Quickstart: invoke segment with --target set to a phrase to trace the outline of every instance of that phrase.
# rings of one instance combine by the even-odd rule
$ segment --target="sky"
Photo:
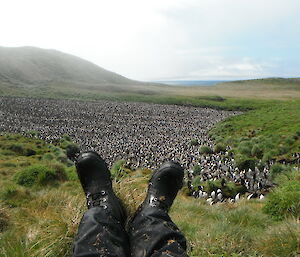
[[[0,46],[14,47],[23,46],[33,46],[49,49],[54,49],[81,57],[109,70],[132,79],[148,81],[161,80],[219,80],[248,79],[268,77],[300,77],[300,0],[294,0],[108,0],[0,0]]]

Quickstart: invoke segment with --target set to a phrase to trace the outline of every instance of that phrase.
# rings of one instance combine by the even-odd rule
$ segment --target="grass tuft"
[[[202,154],[212,154],[213,152],[213,151],[209,146],[203,145],[201,147],[200,145],[199,152]]]
[[[8,227],[9,225],[9,217],[6,210],[4,208],[0,208],[0,233],[4,232]]]
[[[36,164],[25,168],[16,173],[14,178],[17,184],[28,187],[31,187],[35,185],[39,185],[39,186],[53,183],[59,181],[66,179],[66,175],[62,165],[58,164],[51,164],[52,167],[48,167],[51,165],[46,166],[45,164]]]
[[[257,249],[261,252],[263,256],[276,256],[280,257],[295,256],[299,256],[300,250],[300,226],[299,222],[291,220],[283,223],[284,224],[279,224],[266,231],[266,233],[258,240],[257,245]]]
[[[273,217],[278,220],[281,220],[288,216],[292,216],[300,220],[300,181],[291,180],[286,182],[282,184],[272,192],[268,195],[268,199],[264,209],[265,212]]]

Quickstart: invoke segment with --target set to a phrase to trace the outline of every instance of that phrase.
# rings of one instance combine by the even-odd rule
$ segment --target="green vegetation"
[[[138,85],[126,88],[118,87],[100,87],[93,86],[85,87],[73,84],[51,84],[46,87],[36,87],[32,88],[0,85],[0,95],[57,98],[85,100],[137,101],[141,102],[209,107],[227,110],[236,110],[247,111],[246,113],[230,118],[216,126],[210,134],[217,144],[215,152],[223,150],[225,146],[230,145],[239,157],[242,167],[249,164],[244,165],[242,161],[261,159],[265,162],[274,158],[292,160],[292,153],[299,152],[300,138],[300,130],[299,126],[300,120],[300,84],[299,79],[287,79],[273,78],[266,79],[230,82],[215,86],[203,87],[177,87],[154,85]],[[76,146],[70,147],[70,155],[76,153]],[[192,139],[190,144],[195,145],[196,141]],[[16,146],[15,151],[23,151]],[[36,132],[28,132],[34,135]]]
[[[201,171],[201,167],[199,165],[195,165],[193,168],[194,176],[200,175]]]
[[[201,147],[200,145],[199,152],[202,154],[209,154],[213,153],[213,151],[209,146],[203,145]]]
[[[0,256],[70,256],[72,243],[81,217],[85,210],[85,199],[73,165],[59,161],[58,157],[62,154],[66,155],[66,151],[60,147],[60,143],[53,145],[34,138],[26,138],[16,135],[1,135],[0,140],[1,144],[0,165]],[[171,217],[188,238],[188,249],[190,256],[295,256],[300,249],[299,233],[300,229],[299,220],[299,185],[294,181],[300,181],[300,172],[294,169],[290,170],[285,169],[276,175],[275,180],[280,186],[269,194],[265,202],[256,200],[248,201],[242,200],[238,203],[232,204],[219,204],[212,206],[207,205],[205,201],[186,196],[183,189],[177,198],[170,212]],[[129,215],[133,214],[144,198],[146,193],[148,180],[151,175],[151,171],[146,169],[133,171],[125,167],[125,161],[118,161],[111,170],[114,177],[114,189],[126,205]],[[53,180],[52,173],[61,175],[54,183],[40,183],[36,178],[31,180],[31,174],[38,171],[38,174],[51,173],[50,180]],[[31,156],[22,155],[8,149],[17,142],[24,148],[28,147],[36,150],[36,154]],[[203,184],[208,192],[222,187],[223,181],[214,181]],[[232,183],[228,182],[223,190],[224,195],[228,193],[235,194],[240,190]],[[17,183],[18,174],[25,174],[26,182],[29,178],[31,187],[24,186]],[[52,159],[43,158],[50,155]],[[195,167],[195,171],[201,168]]]
[[[225,144],[219,143],[217,143],[214,147],[214,152],[216,153],[225,152],[226,151],[226,147]]]
[[[286,171],[282,170],[279,174],[277,180],[279,182],[279,186],[276,188],[269,194],[267,203],[264,207],[264,211],[269,214],[274,218],[278,220],[282,220],[286,217],[293,217],[299,220],[300,218],[300,174],[299,169],[295,170]]]
[[[65,150],[66,152],[66,156],[71,159],[73,159],[80,151],[79,146],[75,143],[72,142],[70,137],[68,135],[64,135],[62,139],[60,140],[59,147]],[[64,156],[59,148],[56,148],[55,154],[56,152],[56,154],[62,162],[68,162],[68,160],[66,157],[64,160]]]
[[[44,87],[26,88],[0,84],[0,95],[15,96],[62,98],[85,100],[141,101],[143,102],[211,107],[219,109],[246,111],[217,124],[209,133],[215,143],[214,149],[201,145],[198,150],[203,154],[208,154],[227,151],[235,156],[237,166],[241,169],[253,168],[271,160],[276,163],[271,170],[272,178],[278,186],[269,193],[264,201],[255,200],[247,201],[243,200],[234,204],[217,204],[213,206],[206,205],[205,201],[186,196],[185,189],[178,196],[170,212],[172,218],[187,237],[189,254],[194,257],[205,256],[297,256],[300,251],[300,226],[299,222],[300,204],[300,174],[299,169],[291,167],[299,165],[294,154],[300,152],[300,79],[269,79],[226,83],[213,87],[189,88],[152,86],[131,88],[127,90],[116,88],[81,87],[80,85],[51,85]],[[67,157],[76,155],[78,148],[67,135],[55,145],[37,139],[37,131],[27,132],[29,138],[16,135],[0,135],[0,257],[9,256],[70,256],[72,242],[85,207],[84,197],[74,167]],[[126,205],[128,211],[131,216],[144,198],[151,171],[146,169],[133,171],[126,167],[126,161],[119,161],[112,167],[112,175],[116,192]],[[201,185],[209,192],[221,188],[225,196],[232,196],[239,192],[243,193],[243,188],[227,181],[220,180],[202,183],[197,176],[193,184]],[[201,172],[201,166],[194,166],[193,171],[197,175]],[[196,140],[192,139],[190,144],[198,147]]]
[[[34,185],[39,185],[41,186],[58,181],[66,180],[66,176],[64,168],[62,165],[56,169],[52,168],[50,164],[46,166],[46,165],[35,164],[24,168],[15,174],[15,179],[16,183],[23,186],[30,187]]]
[[[111,175],[112,179],[117,180],[115,181],[120,181],[122,179],[126,177],[128,177],[128,173],[131,171],[129,169],[125,168],[125,165],[126,161],[124,160],[120,160],[116,162],[115,162],[112,167],[111,170]]]
[[[278,161],[293,162],[294,160],[293,154],[299,152],[300,148],[300,125],[300,101],[286,101],[264,107],[257,107],[256,109],[237,116],[231,117],[225,121],[218,124],[210,132],[210,136],[218,143],[230,145],[232,149],[240,161],[241,162],[249,160],[260,160],[267,161],[273,159]]]
[[[221,188],[223,196],[227,198],[234,198],[237,194],[238,193],[245,193],[246,191],[245,187],[236,184],[232,182],[229,182],[223,179],[212,181],[204,181],[206,182],[201,181],[199,176],[196,176],[192,182],[193,186],[195,187],[199,186],[203,186],[205,193],[206,191],[209,195],[212,191],[216,191]]]
[[[282,174],[286,174],[291,171],[291,167],[286,165],[278,164],[280,163],[276,163],[273,165],[272,166],[270,170],[271,176],[274,180],[278,175]]]
[[[180,205],[175,204],[171,214],[178,225],[184,231],[193,250],[190,254],[192,256],[285,256],[296,256],[300,246],[299,233],[299,224],[294,220],[287,220],[281,223],[273,221],[261,211],[261,204],[257,202],[248,203],[243,201],[238,204],[219,205],[211,207],[196,200],[192,202],[181,198],[176,201],[180,201]],[[197,218],[190,216],[192,212]]]
[[[200,144],[199,143],[197,139],[192,139],[190,142],[191,147],[192,146],[196,146]]]

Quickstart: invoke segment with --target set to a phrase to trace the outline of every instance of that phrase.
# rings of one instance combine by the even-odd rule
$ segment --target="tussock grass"
[[[183,231],[185,232],[189,242],[189,247],[191,256],[255,256],[256,250],[253,246],[258,234],[264,233],[265,229],[270,225],[270,221],[267,215],[261,213],[259,203],[254,203],[249,206],[247,202],[241,202],[237,204],[220,204],[213,206],[206,205],[204,201],[194,200],[181,196],[176,202],[171,212],[171,216],[174,216],[174,220]]]
[[[199,152],[202,154],[209,154],[213,153],[213,151],[209,146],[203,145],[199,147]]]
[[[39,185],[40,186],[66,179],[66,175],[63,166],[57,164],[54,168],[52,164],[47,165],[35,164],[24,168],[15,174],[14,179],[15,179],[17,184],[28,187],[31,187],[35,185]]]
[[[13,231],[4,235],[4,240],[6,237],[6,244],[2,245],[3,249],[9,253],[11,249],[17,249],[21,243],[25,252],[30,253],[30,256],[71,256],[72,244],[77,228],[77,227],[85,208],[84,198],[80,194],[76,196],[70,196],[67,192],[63,192],[59,190],[48,190],[43,192],[39,192],[40,196],[36,198],[21,209],[16,212],[13,218],[13,222],[15,229]],[[17,240],[15,241],[7,242],[10,237],[12,233]]]
[[[67,153],[60,147],[47,144],[34,138],[30,139],[13,135],[1,135],[0,140],[1,148],[0,157],[0,257],[13,256],[50,256],[71,256],[72,243],[82,216],[86,208],[85,198],[73,166],[57,158]],[[225,204],[207,205],[205,200],[187,197],[184,188],[179,194],[171,208],[170,215],[174,221],[187,237],[188,241],[188,253],[193,257],[210,256],[296,256],[299,251],[299,218],[286,218],[285,214],[281,220],[271,219],[272,216],[265,213],[264,208],[272,199],[271,195],[266,197],[266,201],[253,200],[249,201],[242,200],[234,204]],[[134,214],[139,205],[143,202],[152,171],[145,169],[133,171],[124,167],[124,162],[115,166],[116,175],[113,184],[116,193],[122,200],[130,217]],[[66,176],[57,182],[29,188],[16,184],[13,178],[18,172],[33,165],[44,165],[59,172],[65,171]],[[280,170],[276,172],[275,181],[280,185],[277,190],[281,190],[292,181],[300,181],[299,170]],[[36,149],[36,154],[31,156],[22,155],[10,150],[2,150],[17,142],[29,148]],[[260,143],[261,139],[253,138],[253,145]],[[49,153],[54,159],[42,158]],[[248,154],[253,155],[253,146]],[[119,176],[123,171],[126,176]],[[288,196],[283,191],[284,197]],[[233,144],[237,142],[232,139]],[[285,210],[290,213],[289,209]]]
[[[279,161],[295,162],[295,159],[292,154],[299,152],[300,140],[299,132],[300,114],[300,100],[296,101],[291,101],[279,102],[265,106],[259,106],[254,110],[242,114],[237,116],[231,117],[216,125],[210,132],[210,136],[218,143],[224,143],[231,146],[234,153],[238,156],[241,161],[254,160],[261,160],[265,162],[272,159]]]
[[[0,208],[0,233],[4,231],[8,228],[9,224],[9,218],[7,212],[4,208]]]
[[[250,202],[245,200],[235,204],[218,204],[212,207],[207,205],[202,201],[187,198],[181,195],[177,200],[171,212],[171,216],[173,216],[174,220],[185,233],[190,243],[189,247],[191,256],[296,256],[297,251],[299,254],[299,233],[300,225],[299,220],[276,222],[271,219],[268,215],[264,214],[262,210],[264,203],[255,200]]]
[[[26,188],[16,186],[12,184],[7,184],[9,185],[4,186],[2,190],[0,192],[0,198],[2,203],[6,206],[11,208],[20,207],[27,204],[29,202],[33,199],[33,196],[30,191]]]
[[[31,257],[32,253],[28,250],[28,243],[25,238],[20,237],[16,237],[16,233],[12,231],[1,236],[0,251],[0,257]]]
[[[146,195],[146,193],[148,185],[148,180],[149,176],[144,176],[146,177],[139,176],[141,177],[133,177],[135,178],[128,177],[120,181],[115,180],[113,184],[115,192],[116,192],[118,197],[121,199],[125,206],[129,217],[132,217],[139,206],[143,201]]]
[[[276,188],[269,194],[267,202],[264,207],[264,211],[269,214],[276,219],[281,220],[287,217],[291,216],[299,220],[300,220],[300,180],[288,179],[279,185],[281,186]]]
[[[268,233],[268,231],[276,231],[283,223],[274,221],[267,215],[262,212],[263,203],[258,201],[242,201],[236,204],[217,204],[211,207],[203,201],[185,196],[182,191],[178,196],[169,214],[174,221],[185,234],[189,243],[189,255],[195,256],[273,256],[266,254],[273,249],[265,247],[272,242],[278,244],[275,253],[282,251],[287,252],[283,239],[284,235]],[[10,222],[15,228],[1,234],[2,239],[0,247],[7,256],[13,252],[18,253],[20,247],[24,251],[21,256],[70,256],[72,243],[81,217],[85,210],[85,199],[78,181],[63,182],[59,187],[49,187],[31,192],[34,196],[31,201],[15,209],[10,215]],[[128,177],[120,181],[114,181],[114,189],[124,202],[130,217],[145,198],[147,187],[147,181],[150,175],[145,176]],[[298,245],[294,243],[289,245],[288,253],[297,251]],[[293,236],[296,232],[292,230],[288,236],[296,242]],[[284,233],[289,233],[286,229]]]
[[[241,168],[253,168],[256,161],[261,160],[265,162],[272,159],[279,161],[295,161],[291,154],[299,152],[300,140],[299,118],[300,114],[300,98],[299,80],[272,80],[238,82],[212,87],[186,88],[162,87],[133,88],[129,91],[121,91],[117,88],[108,92],[95,87],[82,88],[75,85],[50,85],[46,88],[17,88],[0,85],[2,95],[93,100],[135,101],[156,103],[189,105],[203,107],[211,107],[219,109],[249,111],[241,115],[230,118],[216,126],[209,134],[216,143],[215,152],[224,151],[224,146],[230,145]],[[81,217],[85,210],[84,197],[73,166],[66,157],[66,149],[72,156],[77,150],[77,146],[72,144],[69,137],[65,136],[59,145],[49,145],[36,138],[37,132],[28,132],[30,139],[17,135],[0,135],[0,257],[56,256],[71,256],[71,245]],[[188,239],[188,253],[193,257],[222,256],[299,256],[300,232],[299,209],[294,209],[294,218],[285,218],[293,212],[286,203],[292,199],[292,206],[298,206],[299,198],[296,191],[290,191],[300,180],[299,171],[294,170],[289,172],[278,165],[272,171],[275,182],[281,186],[267,197],[265,202],[254,200],[230,204],[217,204],[209,207],[204,200],[187,197],[182,189],[169,214]],[[150,170],[139,170],[132,172],[119,165],[115,168],[116,178],[114,182],[115,191],[125,204],[128,213],[131,217],[144,199],[147,189],[147,182],[151,174]],[[45,165],[51,167],[50,162],[59,162],[65,170],[66,178],[54,185],[49,184],[28,189],[15,184],[12,179],[17,172],[33,165]],[[270,203],[274,211],[268,215],[263,211]],[[281,218],[276,220],[270,218],[279,214]],[[274,205],[285,211],[279,213]],[[125,171],[126,176],[118,176]],[[281,201],[287,197],[287,201]]]
[[[27,237],[31,239],[31,248],[35,252],[34,256],[71,256],[72,243],[74,239],[78,224],[81,218],[83,210],[85,209],[85,203],[81,195],[75,196],[71,196],[66,192],[55,192],[51,191],[44,194],[35,201],[30,204],[26,210],[28,215],[35,217],[38,222],[34,224],[18,224],[23,226],[25,231],[27,227]],[[38,210],[35,209],[39,206]]]
[[[300,225],[299,221],[293,220],[289,220],[285,222],[276,226],[271,227],[263,236],[260,236],[260,240],[258,240],[257,244],[257,248],[259,252],[260,252],[265,256],[276,256],[280,257],[293,256],[299,256],[300,252]]]

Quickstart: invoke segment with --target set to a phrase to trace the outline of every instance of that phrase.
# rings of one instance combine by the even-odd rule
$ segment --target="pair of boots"
[[[113,256],[118,257],[128,256],[137,257],[162,256],[187,256],[186,251],[186,239],[169,217],[168,212],[179,190],[182,186],[183,174],[183,170],[179,164],[174,162],[167,162],[159,169],[154,173],[150,181],[146,198],[135,214],[128,227],[128,231],[125,230],[126,214],[119,199],[113,191],[110,173],[104,160],[96,152],[87,152],[81,154],[77,159],[76,164],[77,172],[84,191],[86,195],[88,209],[82,217],[74,243],[73,250],[73,257]]]

